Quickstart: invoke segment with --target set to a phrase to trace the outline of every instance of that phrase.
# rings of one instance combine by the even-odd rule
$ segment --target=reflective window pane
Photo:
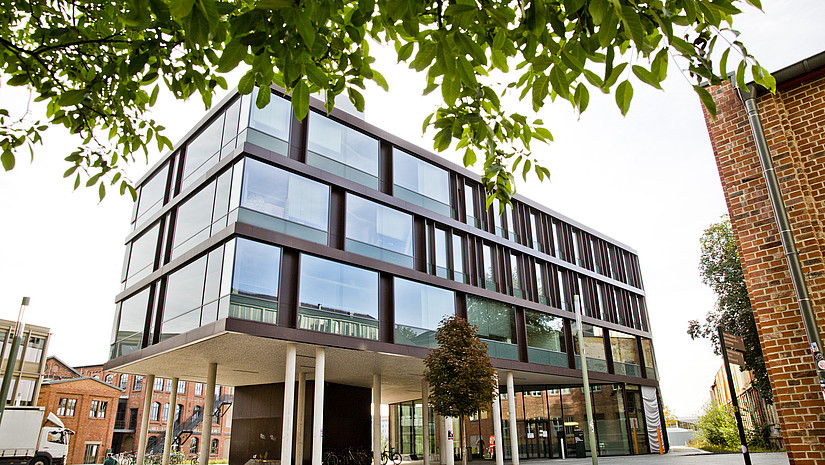
[[[611,330],[609,333],[614,369],[614,374],[624,374],[622,375],[641,377],[641,370],[636,337],[619,331]]]
[[[218,162],[221,147],[223,127],[224,125],[224,115],[220,114],[200,133],[187,145],[185,153],[183,173],[181,185],[181,189],[184,189],[191,184],[199,177]]]
[[[176,258],[200,243],[210,236],[210,228],[212,221],[212,212],[215,193],[216,183],[212,182],[187,200],[178,207],[175,223],[174,237],[172,247],[172,259]]]
[[[153,270],[159,238],[160,223],[158,222],[132,241],[126,278],[126,286],[136,283],[141,279],[149,275]]]
[[[519,256],[513,253],[510,253],[510,259],[512,291],[512,295],[516,297],[522,298],[524,297],[524,293],[519,262]]]
[[[453,271],[454,275],[453,279],[458,282],[467,283],[467,276],[464,271],[464,242],[462,236],[455,234],[452,237]]]
[[[656,379],[655,372],[655,363],[652,344],[651,340],[646,338],[642,338],[641,341],[645,367],[646,367],[646,377],[652,379]]]
[[[298,328],[371,339],[378,339],[378,273],[355,267],[307,255],[302,255],[300,272]]]
[[[519,359],[516,343],[515,310],[512,306],[503,303],[474,296],[467,296],[467,303],[468,321],[478,327],[478,333],[487,345],[490,356],[515,360]]]
[[[435,273],[438,277],[448,278],[447,247],[447,231],[435,227],[434,254],[435,252]]]
[[[491,247],[486,244],[482,246],[482,254],[483,266],[482,270],[483,274],[482,278],[484,287],[489,290],[497,290],[496,284],[493,252]]]
[[[202,302],[207,261],[208,257],[204,256],[169,275],[167,282],[162,327],[161,340],[192,330],[200,326],[200,313]]]
[[[603,333],[603,329],[586,323],[582,323],[583,338],[587,359],[587,365],[589,370],[608,373]],[[577,330],[575,322],[571,326],[573,338],[576,368],[580,369],[581,365]]]
[[[291,106],[289,101],[273,93],[269,103],[265,108],[259,109],[255,103],[260,88],[255,88],[251,96],[249,123],[246,140],[256,145],[266,148],[282,155],[287,155],[291,114]]]
[[[122,356],[139,349],[142,343],[149,302],[150,292],[150,286],[146,289],[126,299],[120,303],[120,310],[113,336],[113,340],[111,358]]]
[[[438,345],[435,340],[435,332],[440,321],[445,317],[454,315],[454,292],[394,277],[395,340],[396,343],[434,348]]]
[[[412,253],[412,216],[347,193],[346,200],[346,250],[404,266],[412,267],[413,262]]]
[[[232,280],[232,295],[229,313],[230,317],[261,321],[274,324],[277,320],[277,306],[281,256],[281,248],[241,238],[237,238],[236,242],[234,270]]]
[[[325,244],[327,240],[329,195],[330,191],[328,186],[253,159],[247,159],[245,168],[241,201],[241,206],[249,211],[243,211],[239,216],[239,220],[247,223]]]
[[[378,140],[345,126],[319,114],[310,111],[308,129],[308,147],[306,163],[374,189],[378,189]]]
[[[167,184],[168,172],[168,164],[164,164],[152,177],[141,185],[140,190],[137,208],[137,215],[136,224],[140,223],[142,219],[147,218],[157,211],[162,207]]]
[[[525,310],[527,340],[529,361],[532,362],[564,367],[568,367],[568,362],[565,344],[564,327],[562,318],[531,310]]]
[[[449,175],[447,171],[393,147],[393,196],[400,198],[446,216],[451,216],[450,204]]]

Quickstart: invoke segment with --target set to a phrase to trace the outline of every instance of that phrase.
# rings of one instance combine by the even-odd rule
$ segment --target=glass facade
[[[143,340],[144,333],[150,296],[150,287],[148,287],[132,296],[122,301],[119,305],[119,310],[114,321],[115,330],[113,333],[110,359],[128,354],[140,348]]]
[[[412,244],[412,216],[354,195],[347,194],[346,201],[346,250],[403,266],[412,267],[413,263]]]
[[[246,141],[265,148],[281,155],[287,155],[291,115],[291,105],[288,101],[273,94],[269,103],[265,108],[259,109],[255,103],[259,89],[255,88],[249,99],[244,98],[244,109],[248,106],[247,112],[241,112],[249,115],[249,123],[246,136]]]
[[[616,374],[638,377],[642,376],[641,372],[640,361],[636,337],[619,331],[611,330],[609,334],[614,370]]]
[[[160,224],[158,221],[130,243],[127,258],[126,273],[124,278],[125,286],[133,284],[146,277],[154,270],[153,266],[155,262],[160,230]]]
[[[455,314],[455,297],[453,292],[439,288],[399,278],[394,278],[395,343],[433,348],[437,347],[435,332],[441,320]]]
[[[582,330],[584,343],[587,359],[587,364],[588,370],[607,373],[608,371],[604,339],[604,329],[586,323],[582,323]],[[577,369],[581,369],[580,353],[579,349],[578,334],[575,322],[571,323],[571,329],[573,340],[575,357],[575,365]]]
[[[378,140],[358,131],[316,113],[310,112],[308,126],[308,148],[306,156],[306,163],[373,189],[378,189]]]
[[[566,348],[564,322],[562,318],[530,310],[525,311],[528,357],[531,362],[564,367],[568,367],[568,361]]]
[[[518,350],[516,342],[515,309],[511,306],[497,301],[471,296],[467,296],[467,305],[468,321],[478,327],[478,334],[487,345],[489,356],[514,360],[518,360]]]
[[[393,147],[393,195],[408,202],[418,205],[445,216],[451,216],[450,199],[450,188],[449,175],[447,171]]]
[[[281,248],[245,239],[237,239],[235,245],[234,261],[229,312],[230,317],[246,319],[274,324],[277,320],[278,289],[280,273]]]
[[[302,255],[301,260],[298,323],[299,328],[370,339],[378,339],[378,273],[308,255]]]

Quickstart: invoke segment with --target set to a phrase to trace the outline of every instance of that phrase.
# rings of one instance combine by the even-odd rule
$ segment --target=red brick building
[[[151,392],[150,417],[148,448],[151,453],[158,444],[157,452],[161,452],[167,424],[170,418],[175,421],[177,430],[183,430],[180,434],[180,450],[189,456],[199,451],[205,388],[204,383],[179,382],[175,406],[170,405],[172,383],[170,379],[157,378],[153,386],[145,386],[144,377],[102,371],[102,365],[69,367],[54,357],[49,357],[44,376],[65,378],[80,377],[102,380],[102,384],[110,384],[119,388],[118,398],[108,407],[112,410],[113,426],[107,442],[114,453],[134,451],[137,446],[137,433],[147,392]],[[220,400],[214,404],[221,409],[213,419],[212,435],[210,459],[222,459],[228,457],[231,428],[231,405],[233,394],[233,387],[216,387],[216,397]]]
[[[105,458],[106,451],[110,448],[115,422],[115,410],[122,390],[98,379],[87,377],[68,377],[64,379],[46,379],[42,383],[38,404],[45,407],[46,411],[55,413],[67,427],[76,433],[71,437],[66,464],[101,463]]]
[[[825,463],[825,401],[817,377],[798,303],[744,104],[730,84],[710,89],[717,105],[717,120],[705,117],[742,263],[788,455],[792,464]],[[777,94],[757,93],[756,102],[790,222],[820,334],[825,326],[825,203],[825,63],[825,52],[774,73],[777,80]]]

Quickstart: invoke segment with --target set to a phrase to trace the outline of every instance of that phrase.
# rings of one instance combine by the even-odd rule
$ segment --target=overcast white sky
[[[688,319],[702,319],[716,298],[698,277],[699,238],[704,228],[721,217],[726,208],[700,105],[684,77],[672,65],[663,92],[638,84],[628,117],[622,118],[611,97],[592,94],[590,107],[578,121],[570,106],[563,102],[541,113],[557,140],[550,146],[534,145],[552,172],[552,182],[519,184],[519,192],[635,248],[640,256],[664,401],[677,415],[693,415],[701,409],[722,359],[713,355],[709,343],[690,340],[685,331]],[[45,145],[38,149],[33,163],[19,155],[17,167],[11,173],[0,173],[0,209],[3,215],[0,239],[0,318],[15,320],[22,295],[32,297],[25,321],[52,328],[53,338],[48,352],[73,365],[101,363],[107,359],[112,322],[132,201],[112,193],[99,205],[96,190],[82,189],[72,193],[72,182],[60,179],[68,164],[62,161],[75,142],[51,129]],[[766,0],[764,14],[751,8],[733,23],[746,45],[771,72],[820,52],[825,44],[825,28],[821,27],[825,4],[818,0]],[[432,143],[420,135],[421,120],[433,109],[433,102],[420,97],[421,77],[394,65],[395,59],[379,53],[380,69],[390,82],[390,94],[372,88],[367,94],[366,120],[428,149]],[[203,116],[203,104],[196,102],[161,102],[154,116],[170,130],[167,134],[174,143]],[[0,84],[0,100],[25,109],[26,100]],[[147,168],[141,164],[132,170],[134,180],[140,177]],[[160,154],[149,157],[153,164]]]

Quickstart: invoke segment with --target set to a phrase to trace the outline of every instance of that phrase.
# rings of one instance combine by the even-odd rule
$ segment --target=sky
[[[699,100],[678,68],[672,62],[663,92],[634,82],[635,93],[629,114],[623,118],[611,97],[591,92],[590,106],[580,118],[565,101],[550,106],[539,114],[556,137],[552,145],[532,145],[552,174],[550,182],[518,181],[518,192],[634,248],[640,259],[664,403],[678,416],[697,415],[709,398],[708,391],[722,362],[706,341],[692,341],[686,333],[689,319],[702,319],[715,303],[715,294],[701,283],[698,271],[699,239],[704,229],[727,212]],[[61,179],[68,164],[62,160],[77,143],[59,130],[50,129],[44,146],[36,148],[33,161],[21,154],[13,171],[0,174],[0,251],[0,318],[15,320],[23,295],[32,298],[24,321],[51,328],[53,335],[48,352],[74,366],[106,362],[113,318],[132,206],[131,198],[118,196],[113,188],[102,203],[98,201],[96,188],[72,190],[72,181]],[[750,7],[733,21],[747,47],[768,70],[774,71],[822,51],[825,40],[821,19],[825,17],[825,3],[820,0],[763,0],[764,13]],[[421,122],[437,103],[420,95],[423,77],[396,64],[391,52],[372,48],[378,59],[376,66],[391,84],[388,94],[373,86],[367,87],[365,119],[369,122],[431,151],[431,140],[421,135]],[[205,114],[201,101],[180,102],[161,97],[153,116],[168,129],[167,136],[175,143]],[[25,109],[28,98],[0,82],[0,99],[6,108]],[[148,169],[141,159],[127,174],[135,181]],[[156,152],[149,157],[150,166],[161,157]],[[453,162],[461,163],[458,155],[446,154]]]

